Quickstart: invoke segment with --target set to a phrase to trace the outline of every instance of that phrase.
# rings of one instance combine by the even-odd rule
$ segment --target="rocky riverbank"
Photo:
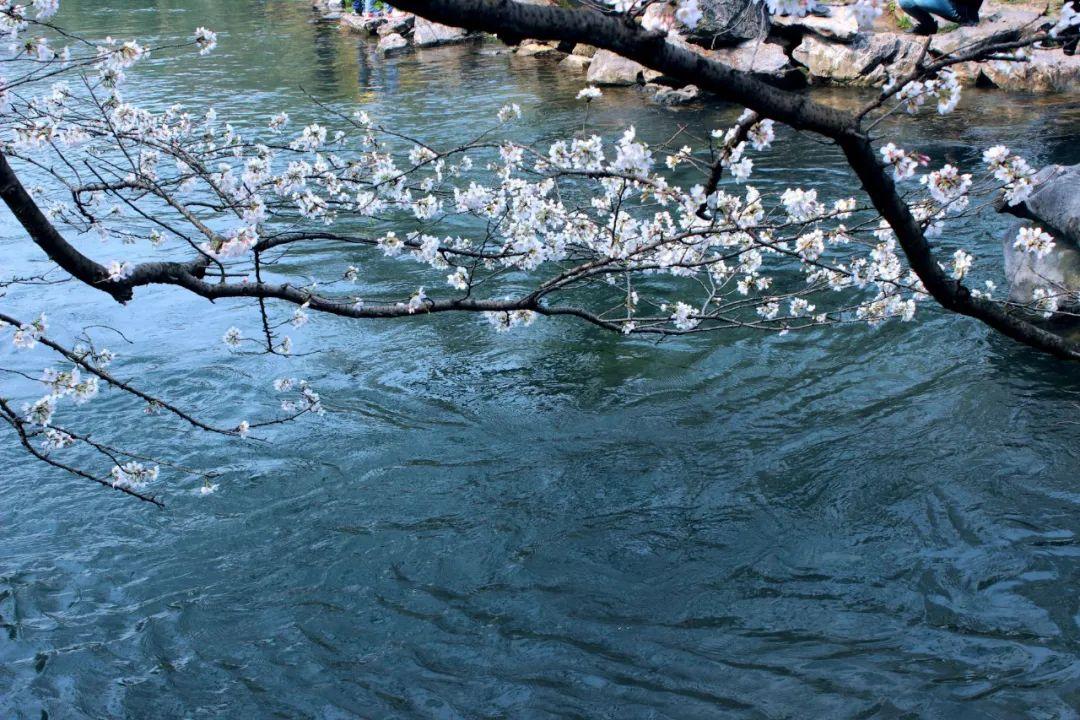
[[[830,17],[768,18],[752,15],[733,31],[724,18],[714,17],[719,4],[706,14],[705,33],[689,37],[672,34],[672,39],[703,55],[753,73],[775,85],[790,88],[818,85],[874,87],[910,70],[921,55],[926,38],[901,31],[897,26],[902,17],[886,13],[869,31],[860,30],[849,6],[830,5]],[[695,87],[672,88],[659,74],[609,52],[587,46],[527,41],[512,50],[516,55],[554,59],[567,72],[582,75],[585,82],[597,85],[641,86],[660,103],[683,103],[698,95]],[[1080,91],[1080,56],[1066,56],[1060,48],[1030,49],[1024,61],[957,65],[955,69],[963,83],[1018,92],[1059,93]],[[448,27],[406,14],[366,19],[340,7],[340,0],[311,0],[326,20],[340,23],[347,31],[371,38],[383,54],[402,52],[414,47],[426,47],[474,41],[483,37],[459,28]],[[929,55],[936,58],[987,38],[1011,42],[1052,23],[1039,9],[1013,4],[986,2],[978,27],[946,27],[930,40]],[[724,36],[708,35],[709,20],[724,28]],[[652,5],[648,12],[662,14],[672,9]]]

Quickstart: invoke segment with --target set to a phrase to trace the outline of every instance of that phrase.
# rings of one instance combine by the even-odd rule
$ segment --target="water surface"
[[[125,309],[84,288],[63,284],[42,295],[14,291],[2,305],[26,317],[45,307],[62,338],[101,323],[123,328],[129,343],[96,329],[122,355],[117,370],[226,424],[273,410],[268,378],[284,374],[311,378],[332,412],[264,435],[268,443],[224,443],[168,422],[149,422],[122,397],[95,401],[89,427],[187,465],[219,469],[219,493],[198,498],[195,478],[163,473],[164,512],[34,465],[6,435],[0,445],[0,716],[18,718],[950,718],[1075,718],[1080,704],[1080,493],[1077,488],[1080,383],[1075,371],[1001,338],[972,321],[925,309],[917,323],[840,329],[765,340],[733,333],[658,344],[615,337],[568,321],[544,321],[518,334],[494,335],[479,319],[446,316],[391,323],[319,319],[296,337],[301,349],[324,343],[332,349],[282,362],[226,354],[218,340],[228,326],[255,327],[253,307],[202,301],[170,289],[145,290]],[[400,129],[450,144],[510,101],[522,104],[524,135],[543,140],[580,125],[579,78],[563,76],[552,63],[447,48],[382,59],[363,43],[317,23],[301,0],[64,0],[63,19],[86,32],[167,40],[205,24],[222,33],[216,54],[178,65],[159,57],[133,74],[131,93],[147,103],[215,104],[224,119],[257,126],[283,108],[300,120],[320,117],[307,95],[349,110],[360,105]],[[1004,142],[1037,162],[1080,162],[1080,106],[1073,97],[1025,98],[971,92],[953,118],[930,117],[902,130],[904,145],[969,166],[987,143]],[[595,110],[598,128],[613,134],[632,122],[646,138],[664,138],[678,122],[710,128],[729,124],[739,109],[714,104],[668,111],[648,105],[633,91],[611,90]],[[824,195],[852,192],[838,155],[806,138],[793,138],[781,152],[757,160],[762,187],[814,184]],[[942,240],[972,248],[984,272],[996,273],[1002,221],[993,218]],[[5,266],[42,265],[5,212],[1,228]],[[373,288],[407,271],[405,287],[432,280],[423,268],[373,264]]]

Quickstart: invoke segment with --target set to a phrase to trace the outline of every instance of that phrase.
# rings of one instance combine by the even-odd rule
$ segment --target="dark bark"
[[[525,4],[507,0],[398,0],[396,6],[441,23],[498,34],[508,32],[542,40],[566,40],[590,44],[619,54],[645,66],[708,91],[796,129],[813,131],[838,143],[876,209],[892,227],[913,271],[919,276],[929,294],[946,309],[975,318],[1007,336],[1064,359],[1080,360],[1080,346],[1037,326],[995,302],[973,297],[969,290],[942,270],[921,228],[897,192],[886,168],[880,163],[868,135],[861,128],[862,115],[849,114],[815,102],[808,95],[775,88],[758,79],[668,42],[662,34],[649,31],[622,17],[584,8],[572,9]],[[964,60],[976,60],[999,49],[996,45],[965,52]],[[926,68],[930,73],[953,64],[948,58]]]
[[[120,303],[131,299],[133,295],[131,285],[110,281],[108,272],[104,267],[82,254],[63,238],[44,214],[22,184],[4,155],[0,152],[0,196],[26,231],[56,264],[74,277],[109,294]]]

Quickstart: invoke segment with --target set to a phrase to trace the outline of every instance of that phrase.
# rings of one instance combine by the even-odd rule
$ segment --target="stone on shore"
[[[588,69],[592,62],[592,58],[573,54],[567,56],[560,61],[559,65],[569,71],[574,73],[583,74],[587,73]]]
[[[381,26],[386,22],[382,17],[370,18],[363,18],[362,16],[352,13],[343,13],[338,22],[347,30],[361,35],[368,36],[374,35]]]
[[[402,35],[396,33],[392,33],[381,37],[377,45],[377,51],[387,55],[404,48],[408,47],[409,43]]]
[[[556,44],[534,41],[525,41],[515,49],[515,55],[522,57],[527,57],[534,56],[538,57],[543,56],[550,57],[557,56],[561,57],[565,54],[560,52]]]
[[[984,13],[977,26],[961,26],[947,32],[940,32],[932,37],[930,51],[931,55],[940,56],[955,52],[962,48],[968,48],[976,43],[992,39],[996,42],[1006,42],[1016,40],[1023,36],[1032,34],[1038,29],[1040,13],[1031,10],[1011,8],[1003,8],[989,14]]]
[[[1002,205],[999,209],[1033,222],[1054,236],[1054,248],[1043,257],[1012,247],[1022,223],[1010,229],[1003,241],[1006,276],[1009,280],[1009,296],[1011,300],[1026,303],[1031,301],[1033,291],[1039,287],[1074,293],[1080,292],[1080,165],[1066,166],[1053,165],[1043,169],[1035,176],[1036,188],[1027,200],[1014,207]]]
[[[999,63],[985,63],[981,69],[981,77],[996,87],[1007,91],[1041,93],[1072,93],[1080,91],[1080,56],[1066,56],[1060,49],[1048,50],[1037,50],[1030,51],[1030,56],[1027,62]]]
[[[653,99],[658,103],[662,105],[682,105],[696,100],[700,95],[699,89],[693,85],[688,85],[681,88],[673,88],[650,83],[645,86],[646,92],[653,92]]]
[[[591,84],[613,86],[627,86],[641,84],[644,77],[645,69],[642,65],[605,50],[598,50],[594,56],[588,70],[587,81]]]
[[[680,26],[668,33],[668,41],[784,88],[803,87],[807,83],[865,87],[882,85],[889,79],[909,73],[922,52],[925,38],[905,33],[859,31],[851,6],[831,5],[829,17],[780,17],[772,19],[757,16],[761,0],[698,0],[706,17],[695,31]],[[1060,48],[1030,49],[1024,62],[963,63],[953,68],[962,83],[1012,91],[1044,93],[1080,91],[1080,56],[1066,57]],[[560,67],[569,73],[585,74],[589,84],[627,86],[655,82],[670,86],[678,83],[633,61],[588,45],[527,40],[512,51],[519,57],[551,57],[560,59]],[[932,37],[928,51],[929,61],[985,41],[1008,41],[1026,36],[1056,19],[1043,17],[1040,10],[1002,4],[987,0],[979,26],[948,29]],[[403,13],[367,19],[347,12],[338,21],[346,28],[364,35],[397,36],[418,47],[460,43],[475,37],[472,33]],[[674,4],[658,2],[647,6],[645,17],[647,22],[673,23]],[[391,52],[402,48],[397,38],[379,45],[380,51]],[[514,0],[531,4],[554,5],[558,0]]]
[[[889,74],[894,76],[909,73],[921,54],[921,46],[917,39],[894,33],[859,33],[850,44],[831,43],[813,35],[806,35],[800,45],[794,49],[791,57],[808,69],[812,78],[817,81],[850,86],[879,86],[885,83]]]
[[[684,31],[688,40],[709,49],[731,46],[747,40],[763,38],[769,33],[770,19],[766,4],[758,0],[699,0],[699,5],[703,16],[701,21],[692,29]]]
[[[1038,172],[1033,180],[1036,187],[1027,200],[1012,207],[1002,205],[1000,210],[1027,219],[1035,220],[1058,241],[1063,241],[1080,249],[1080,164],[1071,166],[1051,165]]]
[[[823,39],[843,43],[852,43],[860,31],[858,24],[851,6],[828,6],[830,14],[827,18],[814,15],[808,15],[804,17],[790,16],[777,16],[772,19],[774,32],[801,38],[809,33]]]
[[[378,27],[376,31],[378,35],[383,36],[396,33],[405,37],[409,36],[414,28],[415,16],[410,14],[400,14],[387,17],[383,23]]]
[[[790,59],[780,45],[752,39],[737,46],[703,53],[707,56],[738,70],[749,72],[771,84],[784,86],[805,85],[805,78],[791,63]]]
[[[465,29],[452,27],[432,22],[420,17],[416,17],[413,32],[413,43],[418,47],[428,47],[458,43],[466,41],[470,36]]]

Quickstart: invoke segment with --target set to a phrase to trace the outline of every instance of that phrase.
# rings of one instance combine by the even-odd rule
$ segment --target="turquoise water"
[[[196,479],[165,471],[160,483],[168,508],[162,512],[34,464],[5,436],[0,447],[0,718],[62,718],[1074,718],[1080,705],[1080,493],[1077,486],[1080,384],[1075,368],[1047,360],[965,319],[927,309],[916,322],[760,339],[735,333],[657,344],[624,339],[567,321],[544,321],[520,333],[495,335],[477,318],[444,316],[389,323],[318,319],[295,336],[299,347],[327,350],[285,361],[227,354],[218,339],[228,326],[255,327],[256,311],[240,303],[210,304],[169,289],[142,290],[127,308],[82,287],[63,285],[4,297],[4,310],[26,317],[44,308],[65,340],[91,324],[119,327],[128,341],[101,327],[90,330],[122,355],[115,370],[224,424],[273,411],[268,379],[285,374],[309,378],[327,401],[328,415],[266,432],[267,442],[223,442],[164,420],[149,421],[124,398],[104,395],[79,416],[101,436],[133,443],[182,465],[218,470],[219,492],[199,498]],[[131,93],[150,103],[214,103],[223,117],[255,126],[283,108],[299,119],[317,116],[304,92],[349,110],[359,105],[400,128],[449,144],[511,100],[523,105],[525,135],[542,140],[580,125],[579,78],[562,76],[554,64],[447,48],[381,60],[362,42],[313,21],[306,2],[285,0],[65,2],[64,20],[86,32],[164,40],[203,24],[221,31],[216,54],[178,67],[159,57],[133,74]],[[905,145],[969,166],[984,145],[1003,141],[1037,162],[1079,162],[1080,103],[1074,98],[1022,98],[972,92],[955,118],[928,118],[902,131]],[[607,133],[633,122],[646,137],[663,138],[677,123],[728,124],[740,111],[715,104],[669,111],[644,104],[634,91],[608,90],[593,119]],[[836,154],[806,138],[790,138],[783,151],[758,161],[763,188],[802,183],[849,193],[851,182]],[[995,272],[1002,221],[992,218],[944,241],[974,250],[985,272]],[[367,261],[371,288],[414,287],[429,278],[422,268]],[[6,213],[0,217],[5,268],[44,267]],[[329,261],[314,251],[292,260],[300,270]]]

